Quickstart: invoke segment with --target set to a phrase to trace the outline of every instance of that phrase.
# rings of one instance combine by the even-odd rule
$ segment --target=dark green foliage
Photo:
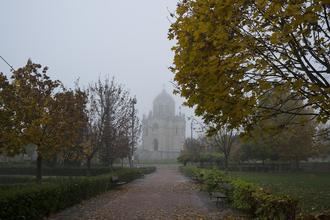
[[[106,175],[107,176],[102,176],[87,178],[77,178],[70,180],[63,180],[63,182],[44,183],[41,185],[33,185],[23,186],[19,188],[17,187],[1,192],[0,204],[1,208],[0,215],[0,219],[42,219],[43,217],[62,209],[69,207],[93,196],[106,191],[112,187],[110,183],[110,176]]]
[[[215,152],[203,152],[205,153],[201,153],[199,157],[199,162],[209,163],[214,164],[212,163],[218,164],[218,165],[224,161],[224,157],[223,153]]]
[[[35,177],[29,176],[2,176],[1,174],[0,179],[0,188],[2,185],[15,184],[25,184],[31,182],[35,182]]]
[[[330,173],[292,173],[272,173],[250,172],[230,172],[230,176],[244,180],[256,184],[277,194],[278,193],[285,194],[298,199],[300,208],[303,213],[317,213],[324,212],[328,210],[330,211]]]
[[[218,165],[224,161],[224,156],[222,153],[214,152],[201,152],[195,153],[184,151],[183,150],[177,160],[181,163],[185,165],[189,163],[211,164],[213,165],[214,164]]]
[[[231,182],[233,186],[233,190],[231,194],[233,196],[231,197],[232,205],[236,208],[246,211],[250,213],[254,213],[255,209],[257,208],[253,197],[253,193],[256,191],[257,187],[251,183],[245,182],[241,180],[234,180]]]
[[[118,176],[120,181],[127,182],[131,181],[147,173],[153,172],[156,168],[138,168],[136,169],[122,169],[112,172],[114,173],[99,176],[87,177],[78,177],[70,178],[54,179],[51,181],[47,181],[40,185],[34,184],[6,187],[1,187],[0,190],[1,197],[0,198],[0,219],[4,219],[8,220],[15,219],[42,219],[50,214],[71,206],[94,196],[107,191],[115,186],[111,183],[111,176]]]
[[[203,137],[205,138],[193,139],[189,138],[185,140],[184,146],[184,150],[181,151],[179,157],[177,158],[178,162],[183,164],[185,166],[190,163],[194,164],[195,163],[199,163],[200,168],[205,166],[210,167],[217,165],[218,167],[221,163],[223,164],[225,160],[224,154],[223,153],[219,151],[218,147],[214,144],[210,144],[207,139],[208,138]]]
[[[88,173],[86,168],[44,168],[43,167],[42,172],[44,176],[84,176]],[[36,171],[36,168],[32,167],[24,168],[25,167],[20,168],[16,167],[0,167],[0,175],[35,175]],[[111,168],[113,169],[107,168],[91,168],[90,171],[90,175],[94,176],[108,173],[113,170],[116,170],[116,168]]]
[[[249,183],[242,180],[233,180],[231,182],[233,187],[231,200],[234,207],[246,211],[256,217],[263,219],[295,219],[297,208],[298,202],[294,199],[290,198],[289,196],[272,194],[252,183]]]
[[[297,201],[289,197],[290,196],[276,195],[272,194],[252,183],[246,182],[242,180],[232,178],[218,170],[201,169],[192,167],[185,167],[180,169],[187,175],[197,178],[201,178],[201,182],[203,183],[203,188],[209,192],[219,191],[225,193],[232,206],[240,210],[242,210],[248,213],[252,216],[258,219],[295,219],[297,208]]]
[[[181,172],[185,175],[191,178],[195,178],[202,179],[202,169],[196,168],[198,167],[191,166],[187,166],[185,167],[180,167]]]
[[[212,170],[206,170],[204,171],[202,176],[204,180],[203,183],[203,187],[206,191],[210,193],[216,191],[220,192],[227,193],[223,187],[223,185],[228,183],[230,181],[226,177],[224,173],[218,170],[214,169]]]

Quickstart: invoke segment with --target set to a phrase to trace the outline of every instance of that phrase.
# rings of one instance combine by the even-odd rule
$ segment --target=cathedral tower
[[[181,150],[182,150],[185,138],[185,116],[180,113],[177,116],[175,113],[175,102],[171,95],[170,95],[164,90],[154,99],[153,106],[153,111],[149,113],[148,117],[144,116],[142,123],[143,134],[142,139],[142,150],[140,150],[139,156],[141,159],[148,160],[175,159],[179,156]]]

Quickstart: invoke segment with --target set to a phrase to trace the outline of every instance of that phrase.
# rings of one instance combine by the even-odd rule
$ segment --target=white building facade
[[[176,116],[175,109],[175,102],[171,95],[170,95],[164,90],[154,99],[153,106],[153,111],[150,112],[148,116],[144,116],[142,122],[143,135],[142,138],[142,145],[138,152],[139,159],[146,160],[158,160],[175,159],[179,156],[180,152],[183,148],[183,146],[185,139],[185,132],[186,124],[184,115],[180,113]]]

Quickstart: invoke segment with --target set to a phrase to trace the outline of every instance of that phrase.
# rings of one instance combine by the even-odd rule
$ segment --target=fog
[[[96,81],[99,77],[114,76],[119,83],[124,85],[132,95],[136,95],[138,101],[137,105],[140,115],[146,114],[151,110],[154,97],[165,87],[170,94],[173,90],[173,74],[167,69],[171,64],[173,55],[171,49],[174,42],[170,42],[167,38],[167,32],[170,25],[169,17],[169,11],[174,11],[178,0],[156,0],[128,1],[101,0],[87,1],[78,0],[36,1],[8,1],[0,2],[0,26],[1,30],[0,41],[0,53],[15,69],[24,65],[29,57],[35,62],[49,66],[49,74],[55,79],[60,79],[67,87],[73,87],[75,79],[79,78],[81,85],[85,86],[92,81]],[[1,60],[0,65],[0,71],[9,74],[11,69]],[[188,116],[192,114],[191,110],[185,107],[181,109]],[[176,97],[177,109],[182,102],[182,98]]]
[[[1,0],[0,6],[0,101],[0,219],[47,219],[51,220],[76,219],[330,219],[330,38],[330,1],[280,1],[132,0],[128,1],[112,0]],[[207,113],[208,124],[204,125],[191,108],[183,106],[184,99],[174,93],[174,74],[169,70],[172,65],[174,54],[171,49],[177,42],[168,40],[168,30],[174,21],[173,38],[178,39],[176,59],[180,65],[174,68],[194,71],[178,71],[181,86],[187,85],[196,89],[201,100],[197,100],[193,93],[185,95]],[[74,88],[77,81],[86,92],[67,90],[54,80],[60,80],[66,88]],[[38,74],[44,70],[34,63],[49,67],[47,74]]]

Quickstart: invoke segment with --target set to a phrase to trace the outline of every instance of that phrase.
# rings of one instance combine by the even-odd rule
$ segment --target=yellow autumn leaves
[[[330,29],[329,22],[330,9],[328,1],[308,1],[304,0],[292,1],[272,1],[258,0],[254,1],[240,0],[231,1],[223,0],[187,0],[181,2],[177,8],[176,20],[171,26],[169,33],[169,39],[177,40],[173,50],[175,54],[172,70],[180,92],[186,99],[189,106],[196,106],[197,112],[206,119],[214,120],[218,123],[228,123],[233,127],[246,126],[253,121],[254,113],[260,106],[260,100],[270,90],[283,87],[282,91],[288,91],[296,96],[304,97],[306,106],[310,106],[316,109],[315,114],[318,120],[323,122],[329,119],[330,105],[329,83],[330,69]],[[294,115],[296,112],[287,112]]]

